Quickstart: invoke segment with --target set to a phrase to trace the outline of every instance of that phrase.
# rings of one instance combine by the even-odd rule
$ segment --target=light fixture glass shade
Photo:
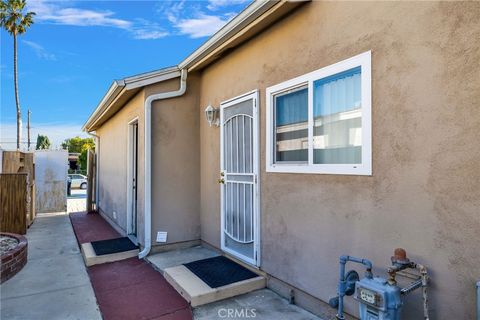
[[[214,107],[210,105],[205,108],[205,115],[206,119],[209,124],[210,127],[214,124],[218,126],[219,123],[218,118],[218,109],[214,108]]]

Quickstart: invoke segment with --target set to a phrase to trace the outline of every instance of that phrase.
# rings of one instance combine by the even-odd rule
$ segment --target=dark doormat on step
[[[122,252],[138,249],[138,247],[133,243],[131,241],[128,237],[123,237],[119,238],[106,240],[96,241],[90,242],[97,256]]]
[[[208,285],[212,288],[215,288],[256,277],[258,275],[242,266],[223,256],[218,256],[216,257],[200,260],[185,264],[183,265]]]

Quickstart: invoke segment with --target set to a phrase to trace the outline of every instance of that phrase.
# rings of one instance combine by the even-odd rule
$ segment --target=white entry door
[[[221,170],[219,182],[221,183],[221,232],[222,250],[252,265],[258,265],[259,261],[259,196],[258,173],[259,169],[258,134],[258,90],[227,101],[221,104],[220,113],[221,144]]]
[[[129,123],[128,130],[129,135],[128,140],[128,157],[127,161],[128,165],[127,180],[127,236],[137,245],[137,224],[138,194],[137,190],[138,170],[138,119],[136,118]]]

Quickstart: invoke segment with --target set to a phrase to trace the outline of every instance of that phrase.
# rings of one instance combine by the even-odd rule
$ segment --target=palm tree
[[[33,24],[33,20],[34,12],[23,13],[26,4],[26,0],[0,0],[0,26],[13,36],[14,42],[14,82],[17,117],[17,150],[20,149],[21,116],[21,112],[18,91],[17,58],[17,35],[24,34],[29,27]]]

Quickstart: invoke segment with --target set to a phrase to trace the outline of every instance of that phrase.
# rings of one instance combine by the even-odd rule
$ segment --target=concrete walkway
[[[88,268],[88,272],[95,292],[102,315],[105,320],[192,320],[192,313],[188,304],[170,285],[163,277],[160,273],[155,270],[146,262],[135,257],[115,262],[96,265]]]
[[[253,318],[265,320],[301,320],[320,319],[302,309],[290,304],[284,299],[266,288],[243,295],[196,308],[192,311],[187,303],[150,264],[136,258],[96,266],[86,269],[77,244],[120,236],[100,215],[81,212],[85,210],[85,199],[80,192],[68,199],[68,212],[75,212],[69,216],[64,212],[38,215],[34,223],[27,233],[28,245],[28,262],[22,271],[0,286],[1,299],[0,304],[0,319],[39,320],[97,319],[128,320],[144,319],[157,320],[186,320],[237,319]],[[218,254],[205,248],[198,247],[188,249],[151,255],[148,260],[160,270],[167,267]],[[72,223],[75,227],[76,238],[72,229]],[[101,316],[97,301],[101,310]]]
[[[268,289],[261,289],[246,294],[205,305],[193,308],[194,320],[219,320],[223,319],[240,320],[245,319],[268,320],[323,320],[300,307],[291,304],[285,299]]]
[[[1,295],[0,318],[5,319],[34,320],[41,319],[58,320],[75,319],[101,319],[95,296],[80,253],[67,213],[39,214],[33,224],[28,230],[27,236],[28,242],[28,261],[26,266],[15,276],[0,286]]]
[[[70,215],[71,223],[73,227],[77,240],[79,244],[102,240],[112,239],[121,237],[121,235],[114,229],[104,220],[100,214],[93,213],[87,214],[84,212],[71,212]]]
[[[285,299],[270,290],[265,288],[241,295],[193,308],[193,320],[220,320],[224,319],[235,320],[249,319],[266,320],[323,320],[307,311],[295,305],[291,304]],[[158,270],[163,273],[165,269],[198,260],[213,257],[218,255],[218,253],[205,247],[199,246],[195,247],[153,254],[146,258]]]
[[[67,212],[71,213],[74,212],[82,212],[86,211],[86,190],[76,189],[72,189],[71,194],[68,198],[67,203]]]
[[[135,320],[139,319],[160,320],[192,320],[192,313],[189,305],[164,278],[161,273],[156,271],[150,264],[135,257],[115,262],[91,266],[88,271],[102,315],[105,320]],[[115,238],[120,236],[99,214],[81,212],[69,214],[79,243]]]

